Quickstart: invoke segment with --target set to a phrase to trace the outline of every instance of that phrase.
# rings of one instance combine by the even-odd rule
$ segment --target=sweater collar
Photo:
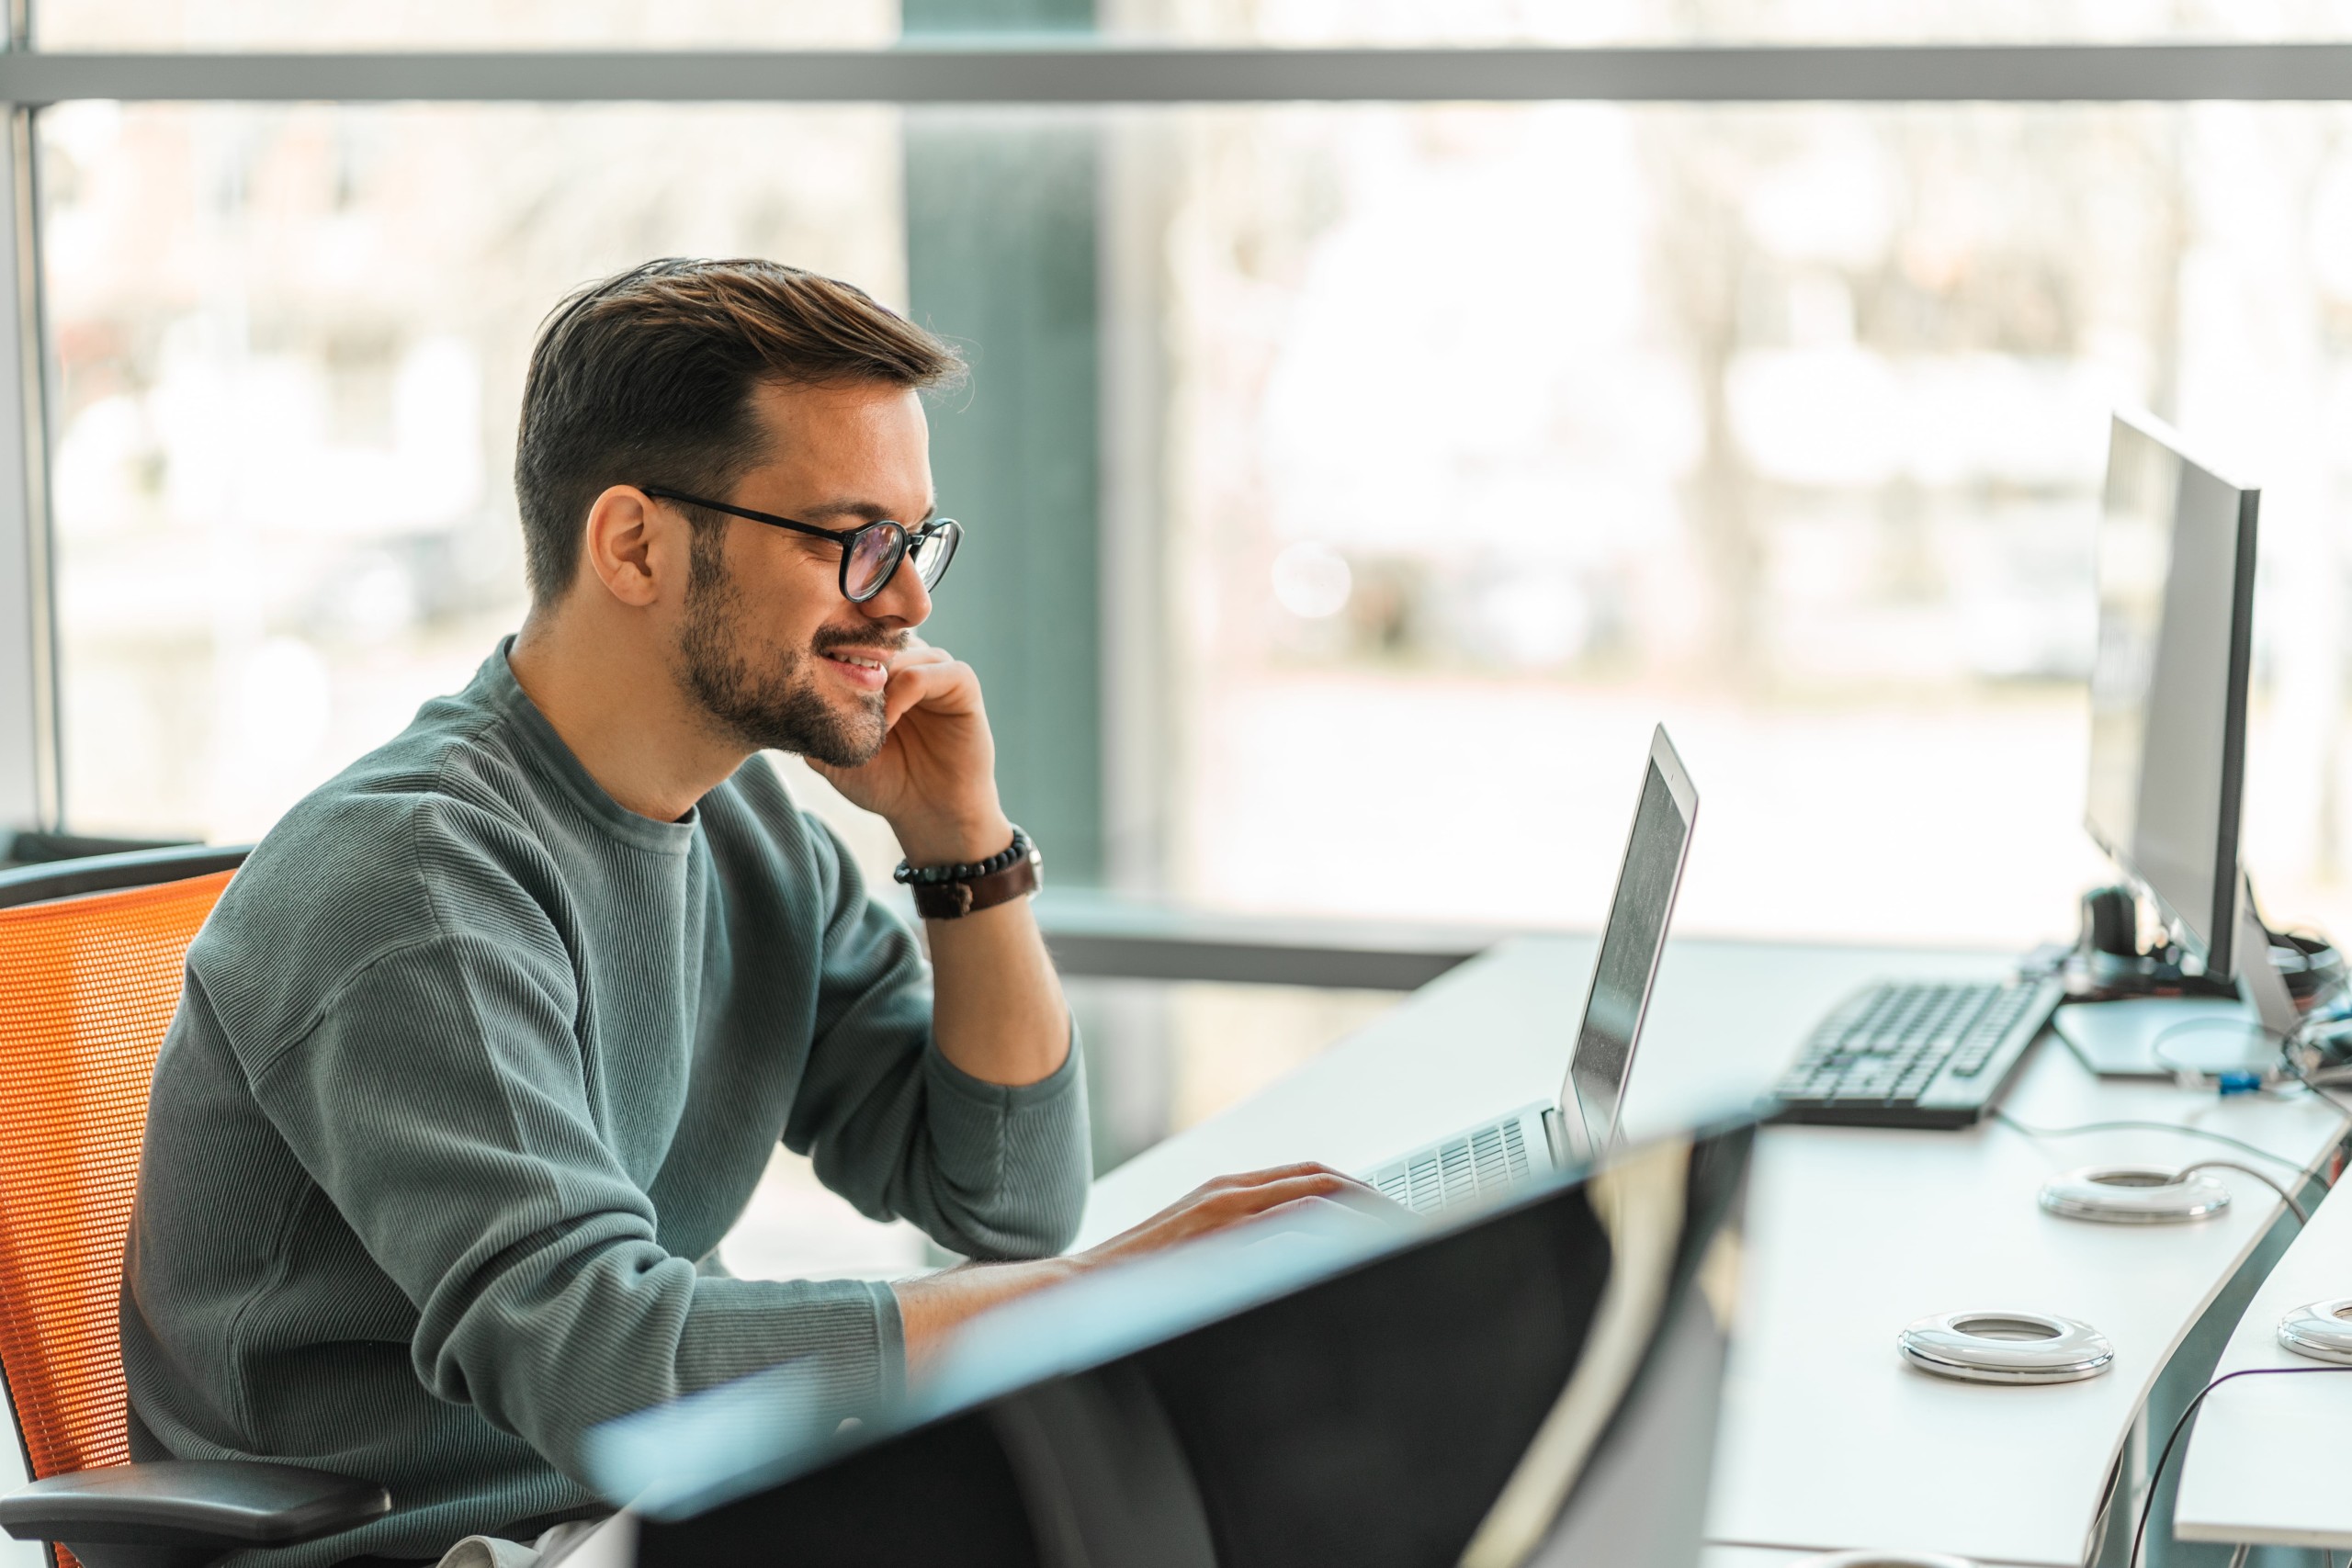
[[[645,849],[682,854],[690,847],[700,824],[698,806],[674,822],[659,821],[630,810],[613,799],[574,754],[514,677],[508,659],[514,638],[509,634],[483,663],[471,684],[470,693],[503,716],[524,756],[551,776],[599,826],[618,839]]]

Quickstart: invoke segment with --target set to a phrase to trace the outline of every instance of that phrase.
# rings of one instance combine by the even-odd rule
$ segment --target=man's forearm
[[[954,919],[925,922],[935,974],[934,1032],[942,1053],[958,1068],[983,1081],[1011,1086],[1037,1082],[1060,1069],[1069,1048],[1070,1031],[1067,1005],[1027,898],[1019,898]]]

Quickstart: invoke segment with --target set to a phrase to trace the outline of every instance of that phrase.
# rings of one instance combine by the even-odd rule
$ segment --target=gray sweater
[[[1089,1174],[1079,1055],[1041,1084],[999,1088],[958,1071],[932,1043],[930,976],[908,929],[867,897],[847,852],[756,758],[675,824],[636,817],[605,795],[515,684],[501,647],[462,693],[429,703],[404,733],[302,801],[259,845],[190,949],[186,993],[159,1059],[126,1269],[121,1324],[136,1454],[280,1459],[379,1480],[392,1490],[395,1513],[357,1531],[253,1558],[290,1568],[366,1553],[428,1559],[468,1532],[518,1534],[598,1509],[582,1473],[582,1436],[598,1421],[794,1359],[831,1418],[887,1397],[902,1373],[901,1325],[887,1285],[737,1280],[700,1268],[743,1209],[779,1137],[867,1215],[909,1218],[950,1249],[982,1258],[1052,1254],[1074,1234]]]

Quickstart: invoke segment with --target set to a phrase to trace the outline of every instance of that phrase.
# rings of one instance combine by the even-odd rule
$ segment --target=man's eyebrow
[[[906,521],[893,518],[891,510],[878,502],[845,498],[819,503],[800,509],[798,520],[814,522],[819,520],[854,518],[864,522],[890,520]],[[926,507],[922,514],[909,523],[908,526],[920,526],[935,515],[937,509],[935,498]]]

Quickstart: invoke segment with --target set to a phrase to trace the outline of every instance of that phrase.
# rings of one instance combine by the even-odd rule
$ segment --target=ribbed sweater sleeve
[[[802,1359],[824,1404],[846,1413],[879,1396],[900,1355],[896,1308],[888,1288],[859,1282],[774,1282],[707,1278],[656,1241],[653,1205],[597,1134],[571,1031],[571,1009],[512,947],[459,933],[432,937],[390,953],[350,978],[309,1034],[254,1075],[254,1093],[303,1166],[418,1314],[410,1346],[416,1375],[441,1399],[470,1405],[578,1479],[581,1436],[594,1424],[784,1359]]]
[[[932,994],[924,964],[910,932],[890,911],[870,901],[839,840],[820,827],[820,852],[831,858],[814,1047],[784,1136],[788,1147],[811,1156],[820,1179],[871,1217],[910,1219],[942,1245],[971,1258],[999,1259],[1048,1256],[1066,1248],[1080,1225],[1091,1175],[1084,1077],[1075,1030],[1062,1067],[1038,1083],[1007,1087],[978,1079],[946,1060],[932,1035]]]

